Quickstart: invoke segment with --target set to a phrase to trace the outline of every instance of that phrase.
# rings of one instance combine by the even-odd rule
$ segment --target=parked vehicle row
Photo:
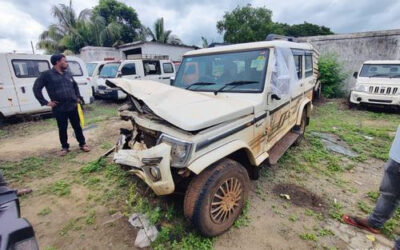
[[[151,80],[157,81],[166,84],[170,84],[170,79],[175,76],[175,67],[172,61],[168,60],[160,60],[155,59],[151,60],[134,60],[112,61],[105,61],[91,62],[86,64],[87,68],[90,73],[91,81],[94,95],[101,98],[119,100],[128,97],[125,93],[118,88],[110,88],[105,83],[107,79],[124,78],[130,79]]]
[[[313,94],[318,82],[318,71],[316,67],[318,55],[311,45],[284,41],[267,41],[232,45],[190,51],[185,54],[172,86],[149,80],[141,80],[108,78],[106,84],[112,88],[117,87],[127,95],[130,102],[119,109],[121,118],[132,122],[132,130],[122,129],[114,157],[115,162],[131,168],[129,172],[137,175],[158,195],[167,195],[173,193],[178,187],[186,189],[183,211],[185,216],[204,236],[216,236],[228,230],[241,213],[249,192],[249,179],[257,179],[261,164],[266,161],[274,165],[292,144],[300,142],[311,115]]]
[[[51,108],[47,106],[41,106],[34,96],[32,88],[35,81],[41,72],[45,71],[51,68],[50,56],[46,55],[0,53],[0,82],[0,118],[3,118],[18,115],[50,112]],[[69,64],[69,68],[76,82],[78,83],[81,95],[87,104],[94,102],[90,83],[85,65],[80,58],[72,56],[66,56],[67,60]],[[45,97],[49,98],[45,89],[43,91]]]

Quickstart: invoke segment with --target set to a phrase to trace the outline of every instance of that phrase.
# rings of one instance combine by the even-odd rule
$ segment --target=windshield
[[[96,68],[97,64],[98,63],[86,63],[86,67],[88,72],[88,74],[90,77],[93,76],[94,69]]]
[[[117,74],[120,63],[107,63],[109,64],[105,64],[101,70],[100,74],[99,75],[100,78],[115,78]]]
[[[364,64],[360,73],[360,77],[381,77],[385,78],[400,77],[400,64]]]
[[[266,69],[269,53],[267,48],[262,50],[208,55],[185,57],[180,66],[173,85],[177,87],[189,89],[193,91],[245,92],[257,93],[263,90]],[[231,85],[223,87],[226,83]]]

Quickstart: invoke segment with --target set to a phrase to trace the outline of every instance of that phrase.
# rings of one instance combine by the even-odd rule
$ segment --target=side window
[[[81,67],[79,63],[76,61],[68,61],[69,67],[69,69],[72,75],[75,76],[83,76],[83,72]]]
[[[297,73],[298,78],[301,79],[302,79],[302,56],[300,55],[294,55],[294,59]]]
[[[305,58],[305,77],[308,77],[313,75],[313,64],[312,55],[306,55]]]
[[[145,72],[145,75],[160,75],[161,73],[160,62],[158,61],[143,61],[144,68]]]
[[[171,63],[163,63],[163,69],[164,73],[174,73],[174,71],[173,67]]]
[[[136,73],[135,64],[133,63],[129,63],[127,64],[126,64],[122,67],[121,72],[122,75],[135,75]]]
[[[12,60],[12,63],[14,71],[15,76],[19,78],[34,78],[39,76],[41,72],[45,71],[51,68],[48,62],[49,61],[41,60],[23,60],[15,59],[17,60]]]

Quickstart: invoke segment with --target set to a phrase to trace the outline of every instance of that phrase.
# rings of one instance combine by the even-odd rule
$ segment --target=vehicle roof
[[[86,63],[108,63],[111,62],[109,63],[114,62],[119,62],[116,60],[105,60],[101,61],[91,61]]]
[[[362,64],[400,64],[400,60],[367,60],[369,61],[366,61]]]
[[[294,49],[298,49],[313,50],[312,44],[307,43],[298,43],[286,41],[280,41],[277,40],[273,41],[265,41],[246,43],[237,44],[231,45],[227,45],[210,48],[206,48],[197,50],[193,50],[188,52],[183,55],[188,56],[197,55],[217,53],[224,52],[239,51],[253,49],[258,49],[276,47],[281,47]]]

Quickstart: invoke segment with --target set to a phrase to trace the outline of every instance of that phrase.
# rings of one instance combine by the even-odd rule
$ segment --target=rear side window
[[[83,76],[83,72],[81,67],[79,63],[76,61],[68,61],[69,66],[69,70],[70,70],[73,76]]]
[[[302,79],[302,56],[300,55],[295,55],[294,57],[295,65],[297,73],[298,78],[301,79]]]
[[[308,77],[313,75],[313,62],[312,55],[306,55],[305,58],[305,77]]]
[[[144,71],[145,71],[145,75],[160,75],[161,73],[160,62],[158,61],[143,61]]]
[[[174,71],[173,67],[171,63],[163,63],[163,69],[164,73],[174,73]]]
[[[12,63],[14,71],[15,76],[19,78],[34,78],[39,76],[41,72],[51,69],[48,61],[44,60],[26,60],[14,59],[16,60],[12,60]]]
[[[135,64],[133,63],[129,63],[127,64],[126,64],[122,67],[121,72],[122,75],[135,75],[136,73]]]

